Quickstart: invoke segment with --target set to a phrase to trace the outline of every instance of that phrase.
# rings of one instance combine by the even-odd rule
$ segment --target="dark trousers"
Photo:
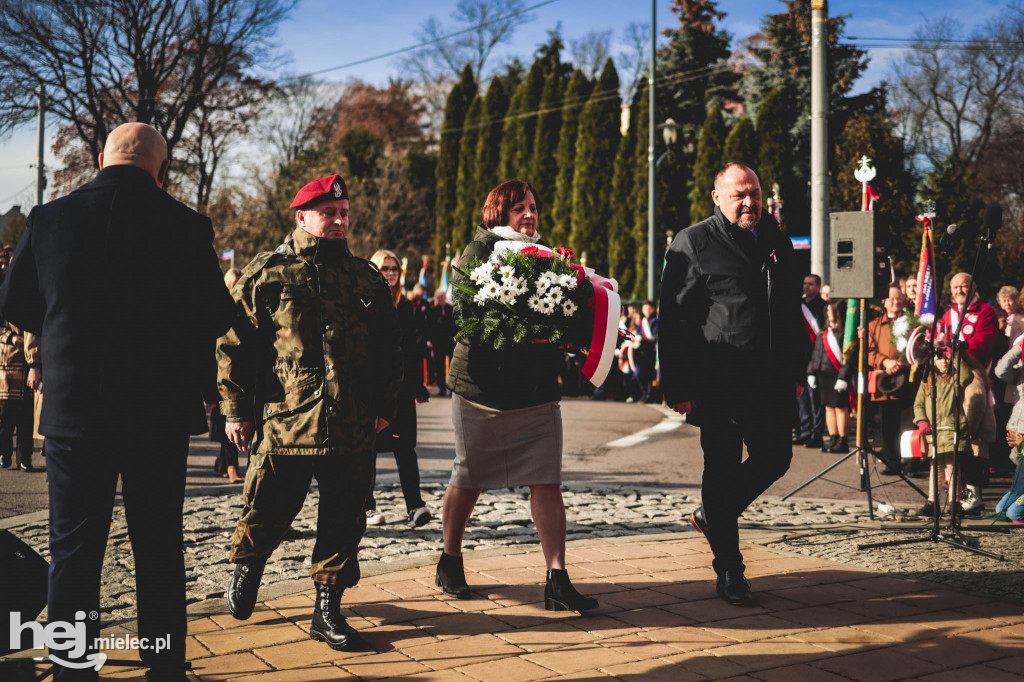
[[[431,359],[433,372],[440,396],[446,395],[447,361],[448,354],[445,349],[442,349],[437,346],[433,346],[431,350]]]
[[[14,435],[17,431],[17,459],[16,464],[29,466],[31,463],[34,443],[33,439],[34,423],[34,394],[30,391],[26,391],[26,395],[19,399],[8,399],[0,401],[0,460],[6,462],[10,460],[14,449]]]
[[[893,469],[899,469],[902,465],[902,460],[900,448],[900,440],[902,433],[902,414],[906,404],[901,400],[876,401],[879,417],[882,442],[882,458],[886,465]]]
[[[230,561],[237,562],[246,559],[269,556],[279,545],[294,519],[301,510],[313,479],[318,480],[319,498],[316,541],[313,548],[310,575],[316,582],[351,587],[359,582],[358,547],[366,528],[365,504],[372,491],[374,476],[375,454],[370,452],[339,455],[251,455],[244,485],[244,508],[232,539]]]
[[[426,506],[421,496],[420,481],[420,472],[418,466],[418,458],[415,448],[401,447],[396,447],[393,452],[397,467],[407,514],[411,514],[413,510]],[[377,506],[374,496],[371,491],[366,508],[368,510],[376,510]]]
[[[702,500],[708,527],[708,540],[714,555],[713,566],[718,575],[729,569],[743,569],[742,556],[738,546],[738,518],[748,506],[788,470],[792,457],[789,423],[785,411],[791,403],[781,394],[773,400],[761,393],[756,403],[749,397],[740,397],[732,401],[718,401],[700,407],[702,414],[700,439],[704,457]],[[743,461],[743,443],[747,445],[748,457]]]
[[[184,675],[186,620],[182,517],[188,445],[188,436],[178,429],[173,432],[156,430],[144,436],[70,439],[45,438],[49,495],[49,538],[51,561],[48,584],[48,620],[74,622],[76,612],[84,612],[89,649],[99,633],[100,579],[119,474],[127,524],[135,566],[139,639],[170,637],[168,649],[158,653],[143,648],[139,656],[151,669],[155,678],[162,673]],[[97,670],[78,670],[57,666],[56,680],[96,680]],[[145,452],[140,451],[141,438],[145,437]]]
[[[821,399],[821,394],[819,388],[811,388],[804,382],[804,390],[801,396],[797,399],[798,421],[797,436],[801,438],[819,438],[823,437],[825,419]]]

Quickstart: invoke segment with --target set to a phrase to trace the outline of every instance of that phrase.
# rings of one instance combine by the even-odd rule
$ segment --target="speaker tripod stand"
[[[860,474],[860,492],[866,492],[870,520],[875,520],[869,466],[870,458],[879,456],[865,445],[866,439],[864,424],[864,380],[866,339],[862,339],[859,345],[858,358],[858,384],[856,434],[856,447],[839,459],[781,498],[784,501],[817,480],[824,480],[834,484],[852,489],[858,489],[844,483],[824,478],[827,474],[856,455]],[[866,330],[867,324],[867,312],[865,299],[861,299],[859,305],[859,328]],[[919,488],[900,471],[898,476],[923,497],[927,497],[926,493]],[[894,481],[881,485],[891,485]]]

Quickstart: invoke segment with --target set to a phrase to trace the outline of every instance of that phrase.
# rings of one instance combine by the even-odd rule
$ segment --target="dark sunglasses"
[[[400,272],[400,268],[399,267],[389,266],[383,266],[379,268],[381,272]]]

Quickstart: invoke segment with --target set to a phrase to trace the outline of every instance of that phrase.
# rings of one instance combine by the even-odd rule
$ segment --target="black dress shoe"
[[[253,612],[267,559],[267,557],[244,560],[236,564],[226,595],[227,610],[237,619],[242,620],[248,619]]]
[[[310,629],[310,636],[313,640],[326,643],[331,649],[339,651],[367,651],[371,649],[357,631],[340,615],[340,599],[344,589],[336,585],[329,585],[317,583],[316,588],[317,593],[313,617]]]
[[[19,464],[19,470],[26,472],[32,472],[36,471],[35,467],[31,464],[26,464],[22,463],[24,464]]]
[[[548,569],[545,590],[545,609],[551,611],[575,611],[581,613],[598,608],[599,604],[597,600],[579,593],[572,584],[565,569]]]
[[[810,437],[806,442],[804,446],[810,449],[820,449],[823,445],[823,440],[821,436]]]
[[[435,582],[436,586],[441,587],[444,593],[459,599],[472,599],[472,594],[465,578],[462,556],[456,557],[442,553],[436,568]]]
[[[12,467],[12,461],[9,457],[5,459],[0,459],[0,467],[5,468],[3,469],[8,469]]]
[[[707,539],[708,537],[708,527],[703,506],[700,506],[691,513],[689,518],[691,525]]]
[[[810,440],[810,436],[805,436],[801,437],[796,437],[792,439],[792,445],[804,445]]]
[[[757,605],[751,593],[749,583],[741,570],[728,569],[717,578],[716,590],[719,596],[729,604],[744,607],[752,607]]]

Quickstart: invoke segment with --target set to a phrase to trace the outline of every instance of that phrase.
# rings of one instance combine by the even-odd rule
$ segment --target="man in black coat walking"
[[[790,428],[793,397],[804,375],[807,341],[801,322],[799,279],[794,266],[792,244],[769,214],[762,212],[759,178],[748,166],[733,161],[718,171],[712,196],[716,205],[713,217],[679,232],[667,253],[662,288],[659,346],[662,385],[667,405],[701,428],[701,444],[704,454],[702,505],[690,517],[694,526],[705,535],[713,551],[718,593],[726,602],[743,606],[754,605],[738,545],[738,518],[747,506],[787,471],[792,455]],[[744,442],[748,451],[747,461],[742,461]]]
[[[107,137],[96,178],[69,195],[33,209],[0,292],[0,313],[13,324],[41,335],[45,398],[38,431],[44,436],[49,494],[50,555],[48,619],[75,624],[77,614],[98,614],[101,570],[119,476],[135,563],[139,638],[150,645],[139,652],[151,680],[185,679],[185,582],[182,517],[189,434],[206,432],[202,393],[216,338],[228,330],[233,309],[212,245],[213,231],[209,220],[170,197],[162,188],[168,164],[167,146],[161,135],[147,124],[125,123]],[[97,670],[57,666],[56,679],[97,679]],[[88,650],[75,661],[87,660],[100,627],[99,617],[84,616]],[[161,652],[154,648],[158,637],[166,646]]]

